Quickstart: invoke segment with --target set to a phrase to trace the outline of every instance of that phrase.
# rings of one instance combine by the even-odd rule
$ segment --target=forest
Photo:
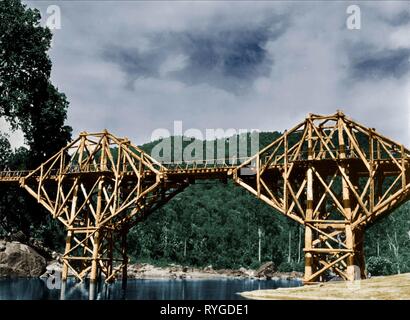
[[[131,230],[128,237],[131,262],[147,262],[159,265],[175,263],[192,266],[220,268],[256,268],[263,262],[272,261],[279,271],[303,271],[303,228],[274,211],[271,207],[258,200],[246,191],[230,182],[201,181],[192,185]],[[37,10],[29,9],[18,0],[5,0],[0,2],[0,114],[12,127],[23,132],[26,146],[12,149],[7,132],[0,132],[0,170],[22,170],[34,168],[52,155],[71,140],[71,127],[66,123],[69,104],[65,95],[52,84],[50,78],[52,64],[48,55],[52,34],[49,29],[40,25],[41,17]],[[365,251],[368,272],[374,275],[410,272],[410,204],[406,203],[391,214],[370,227],[365,237]],[[37,239],[52,249],[62,252],[65,235],[62,226],[32,199],[17,187],[0,186],[0,238],[19,232],[27,239]],[[281,132],[265,132],[260,135],[260,148],[275,139]],[[155,141],[140,146],[148,152],[154,147]]]

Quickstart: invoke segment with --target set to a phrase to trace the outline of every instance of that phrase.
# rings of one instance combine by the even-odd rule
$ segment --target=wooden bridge
[[[287,216],[305,226],[305,283],[325,281],[327,272],[332,271],[347,281],[366,277],[363,248],[364,230],[377,219],[390,213],[410,198],[410,151],[402,145],[387,138],[347,117],[341,112],[328,116],[310,114],[307,118],[252,157],[233,163],[215,160],[173,163],[160,163],[126,139],[117,138],[106,131],[99,133],[81,133],[79,137],[35,170],[14,172],[10,171],[0,172],[0,183],[18,184],[28,192],[56,218],[63,223],[67,231],[62,279],[66,281],[69,269],[81,281],[88,275],[93,283],[103,273],[106,282],[114,280],[117,274],[122,272],[123,281],[127,278],[127,251],[126,236],[129,229],[198,179],[232,180],[272,207],[275,211]]]

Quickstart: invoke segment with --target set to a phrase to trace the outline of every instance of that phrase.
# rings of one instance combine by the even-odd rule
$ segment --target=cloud
[[[357,79],[367,78],[371,77],[376,80],[391,77],[400,78],[408,74],[410,67],[410,48],[408,49],[387,50],[373,53],[372,55],[367,54],[362,56],[355,61],[352,62],[352,76]]]
[[[182,49],[188,58],[187,66],[174,74],[176,78],[188,84],[192,85],[204,83],[238,93],[239,90],[244,90],[249,83],[261,76],[265,76],[270,74],[273,63],[272,59],[267,55],[267,51],[264,47],[270,37],[269,30],[263,28],[255,30],[224,30],[209,34],[199,34],[185,33],[177,35]]]
[[[242,92],[258,77],[270,75],[273,63],[272,57],[268,56],[265,47],[266,43],[278,37],[285,32],[286,18],[273,15],[260,25],[251,27],[237,26],[219,27],[213,26],[212,30],[195,30],[159,33],[155,32],[145,35],[145,43],[150,43],[141,50],[136,46],[115,46],[109,45],[104,50],[102,57],[105,61],[116,63],[131,81],[142,77],[171,78],[181,81],[188,85],[195,85],[203,83],[237,93]],[[164,73],[164,67],[169,68],[169,64],[178,62],[175,57],[179,58],[179,65]]]
[[[171,73],[177,72],[186,68],[188,58],[186,55],[179,53],[181,54],[172,55],[168,56],[159,67],[159,73],[161,77],[167,76]]]
[[[174,120],[183,120],[183,128],[242,128],[268,130],[284,130],[301,121],[309,112],[329,114],[339,109],[366,125],[375,127],[384,134],[409,145],[410,97],[410,80],[408,60],[410,49],[409,35],[410,29],[408,2],[359,3],[362,15],[362,29],[353,31],[346,28],[346,9],[350,2],[325,3],[321,2],[294,3],[290,2],[208,2],[59,2],[62,15],[62,30],[56,30],[51,55],[53,63],[52,81],[67,95],[70,102],[69,124],[73,126],[75,134],[83,130],[96,131],[106,128],[121,136],[127,136],[137,143],[143,143],[150,139],[151,133],[158,128],[172,129]],[[39,7],[45,14],[48,3],[32,1],[29,6]]]

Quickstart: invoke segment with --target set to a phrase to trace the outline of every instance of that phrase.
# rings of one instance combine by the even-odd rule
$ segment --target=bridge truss
[[[285,133],[253,157],[239,166],[235,172],[235,181],[281,213],[305,226],[305,272],[304,279],[307,283],[326,279],[329,270],[345,279],[352,280],[365,277],[365,264],[363,248],[364,232],[376,219],[391,212],[410,197],[410,177],[409,162],[410,152],[405,147],[350,119],[340,112],[330,116],[311,115],[304,121]],[[238,174],[253,162],[256,163],[254,180],[243,181]]]

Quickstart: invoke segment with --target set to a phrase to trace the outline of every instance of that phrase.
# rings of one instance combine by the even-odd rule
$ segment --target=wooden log
[[[305,268],[304,279],[307,281],[311,280],[313,271],[313,257],[311,252],[312,248],[313,236],[312,229],[307,223],[305,226]],[[306,219],[312,220],[313,210],[313,174],[312,169],[310,166],[307,172],[307,200]]]
[[[121,244],[122,254],[123,263],[122,270],[122,289],[124,289],[125,290],[127,286],[127,269],[128,265],[127,246],[127,232],[129,231],[123,231],[122,235],[122,246]]]
[[[99,253],[100,245],[100,233],[98,229],[94,234],[94,239],[93,252],[91,265],[90,282],[95,282],[97,281],[98,271],[99,267],[98,266]]]
[[[67,260],[68,254],[70,251],[72,235],[73,234],[71,230],[70,229],[67,233],[66,241],[65,252],[63,256],[63,262],[62,277],[62,281],[66,281],[68,276],[68,272],[69,264]]]

